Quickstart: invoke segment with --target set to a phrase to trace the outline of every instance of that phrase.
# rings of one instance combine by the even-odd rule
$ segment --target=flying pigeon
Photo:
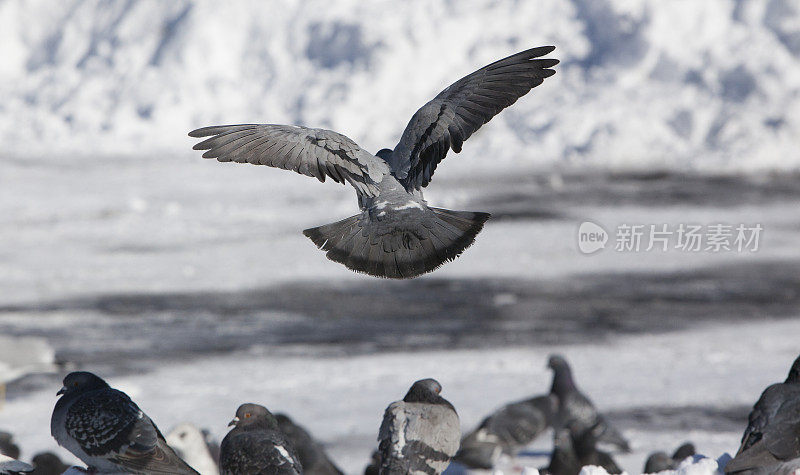
[[[51,433],[58,443],[86,463],[90,470],[112,473],[157,474],[198,474],[175,454],[151,419],[124,393],[110,387],[104,380],[89,372],[72,372],[65,377],[63,387],[56,393],[63,396],[57,401],[51,420]]]
[[[419,474],[438,474],[445,470],[458,449],[461,436],[459,418],[453,405],[440,396],[442,387],[435,379],[423,379],[414,383],[402,401],[393,402],[385,411],[378,438],[381,463],[379,474],[384,475]]]
[[[513,456],[520,450],[532,442],[552,424],[552,420],[557,404],[557,398],[552,395],[544,395],[506,405],[484,419],[477,428],[462,440],[460,449],[455,458],[459,463],[474,468],[491,469],[502,454]]]
[[[69,465],[65,464],[58,456],[51,452],[43,452],[41,453],[37,453],[32,459],[33,470],[32,475],[60,475],[69,469]]]
[[[33,467],[28,464],[15,459],[0,453],[0,475],[11,475],[26,474],[33,471]]]
[[[310,434],[302,427],[294,423],[287,415],[277,413],[276,418],[280,431],[285,434],[295,449],[302,467],[304,475],[342,475],[342,473],[330,459],[321,444],[312,438]]]
[[[696,453],[694,445],[690,443],[685,443],[676,450],[671,457],[662,451],[651,453],[648,457],[645,464],[643,473],[656,473],[668,470],[675,470],[680,464],[685,459],[692,456]]]
[[[784,382],[772,384],[765,389],[751,411],[748,417],[749,424],[744,433],[737,455],[750,447],[763,437],[763,430],[770,425],[771,420],[782,404],[788,400],[800,397],[800,355],[794,361]]]
[[[220,474],[225,475],[237,475],[241,474],[262,475],[298,475],[303,473],[303,469],[295,451],[287,437],[279,429],[275,417],[263,406],[248,403],[242,405],[237,409],[236,416],[229,425],[235,426],[225,437],[221,443],[220,464]]]
[[[626,452],[630,452],[630,447],[627,441],[613,426],[609,425],[605,419],[596,409],[588,397],[579,391],[574,382],[570,366],[561,355],[553,355],[549,358],[548,365],[554,373],[551,389],[551,394],[558,398],[558,408],[556,417],[559,425],[568,428],[576,440],[589,431],[592,431],[594,438],[599,442],[613,445]]]
[[[201,430],[191,423],[182,423],[169,432],[166,437],[167,442],[183,460],[193,468],[204,475],[218,475],[218,461],[215,460],[208,447],[205,436]]]
[[[191,137],[211,137],[193,146],[194,150],[207,150],[202,156],[220,161],[266,165],[293,171],[324,181],[327,177],[338,183],[349,183],[355,188],[361,213],[346,219],[303,231],[330,259],[356,271],[379,277],[396,278],[412,278],[431,271],[459,256],[472,243],[490,215],[486,213],[448,210],[428,206],[421,189],[429,184],[437,166],[451,149],[457,153],[461,151],[463,142],[494,116],[554,74],[555,59],[535,59],[553,52],[554,46],[543,46],[518,53],[488,65],[450,85],[414,114],[394,149],[382,149],[375,155],[361,148],[349,138],[333,131],[297,126],[264,124],[223,125],[200,128],[189,133]]]

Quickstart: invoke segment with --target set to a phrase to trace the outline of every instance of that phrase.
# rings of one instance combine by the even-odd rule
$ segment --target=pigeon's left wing
[[[190,137],[211,137],[193,146],[194,150],[208,150],[203,154],[203,158],[215,158],[221,162],[235,162],[269,166],[289,170],[324,181],[328,177],[339,183],[350,183],[360,193],[367,196],[378,196],[378,184],[389,171],[388,165],[381,159],[360,148],[355,142],[343,135],[329,130],[287,125],[261,124],[242,124],[205,127],[189,132]]]
[[[430,181],[436,167],[450,149],[457,153],[461,151],[463,142],[493,117],[556,72],[551,68],[560,62],[555,59],[535,59],[554,51],[554,46],[543,46],[518,53],[479,69],[449,86],[414,114],[393,152],[391,161],[395,175],[408,190],[424,188]]]
[[[127,395],[117,390],[109,389],[80,399],[71,406],[67,413],[65,423],[67,432],[81,447],[88,455],[109,460],[132,473],[195,474],[197,473],[176,456],[166,443],[152,422]]]

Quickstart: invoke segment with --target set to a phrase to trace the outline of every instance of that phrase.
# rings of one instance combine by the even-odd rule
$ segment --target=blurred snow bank
[[[664,475],[720,475],[724,474],[724,467],[731,459],[730,455],[726,453],[716,460],[704,457],[700,455],[684,460],[676,470],[666,470],[658,473]],[[594,466],[588,466],[581,470],[580,475],[608,475],[607,471],[600,467]]]
[[[211,1],[65,2],[6,0],[0,4],[0,135],[7,155],[188,152],[187,130],[214,123],[249,122],[297,123],[338,129],[372,151],[395,144],[411,113],[449,83],[491,61],[532,46],[555,44],[559,73],[490,124],[491,133],[478,134],[464,151],[472,157],[492,156],[491,160],[466,160],[466,169],[524,162],[545,166],[556,162],[614,168],[662,167],[715,170],[797,169],[800,159],[800,9],[793,0],[744,1],[544,0],[537,2],[474,0],[454,2],[363,2],[356,0],[292,2],[241,0],[221,4]]]

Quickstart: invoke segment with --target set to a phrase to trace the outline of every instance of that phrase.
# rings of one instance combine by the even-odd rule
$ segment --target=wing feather
[[[221,162],[236,162],[270,166],[289,170],[324,181],[328,177],[339,183],[349,183],[365,196],[377,196],[378,184],[386,174],[390,173],[388,165],[381,159],[363,150],[349,138],[333,131],[295,126],[266,124],[242,124],[199,128],[189,133],[192,138],[210,137],[194,145],[194,150],[205,150],[202,158],[214,158]]]
[[[450,149],[459,154],[465,140],[493,117],[555,73],[551,68],[559,62],[554,59],[535,59],[552,52],[555,48],[551,46],[544,46],[523,51],[491,64],[461,79],[448,87],[415,113],[406,128],[392,155],[393,171],[407,189],[419,189],[429,184],[438,163],[443,160]]]

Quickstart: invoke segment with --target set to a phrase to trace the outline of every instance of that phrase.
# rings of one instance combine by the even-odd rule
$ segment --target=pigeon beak
[[[240,419],[237,417],[235,417],[228,425],[228,426],[232,426],[236,425],[239,421]]]
[[[58,396],[66,393],[67,389],[66,387],[62,387],[56,394]]]

